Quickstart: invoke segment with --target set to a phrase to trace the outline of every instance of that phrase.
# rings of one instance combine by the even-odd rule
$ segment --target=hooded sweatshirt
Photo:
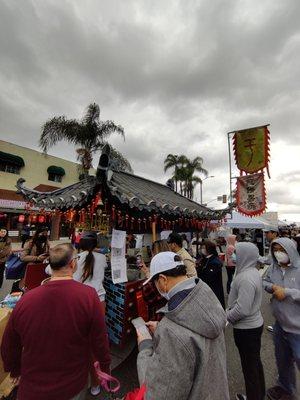
[[[226,249],[225,256],[226,254],[226,266],[230,268],[231,266],[231,268],[235,267],[235,264],[232,258],[232,254],[233,254],[235,250],[236,240],[236,235],[229,235],[226,239],[227,244]]]
[[[236,329],[252,329],[257,328],[263,325],[263,318],[260,310],[262,299],[262,279],[256,267],[259,255],[258,249],[253,243],[241,242],[236,245],[236,255],[237,259],[236,266],[236,274],[231,286],[228,301],[227,319]]]
[[[226,366],[226,352],[224,336],[224,329],[226,321],[225,313],[221,305],[209,287],[199,279],[192,278],[176,286],[177,296],[185,290],[190,290],[184,298],[175,309],[168,311],[168,307],[164,310],[165,316],[159,323],[152,340],[141,341],[137,364],[140,384],[145,383],[147,388],[145,400],[214,400],[218,399],[229,400]],[[195,285],[191,290],[187,286],[192,279]],[[171,296],[169,303],[173,301]]]
[[[272,285],[277,285],[285,288],[285,292],[286,298],[282,301],[277,300],[276,298],[272,297],[271,304],[273,315],[284,331],[292,333],[300,334],[300,257],[295,246],[293,241],[287,238],[278,238],[273,241],[272,244],[278,243],[284,248],[288,255],[290,260],[290,265],[286,268],[284,274],[273,253],[273,250],[271,249],[273,263],[267,271],[263,279],[263,285],[265,290],[270,293],[273,293]]]

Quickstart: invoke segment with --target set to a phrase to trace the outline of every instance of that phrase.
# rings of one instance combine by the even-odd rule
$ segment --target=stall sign
[[[264,180],[264,173],[259,173],[250,175],[242,176],[237,179],[237,191],[236,195],[237,205],[238,211],[243,214],[249,216],[257,216],[261,214],[265,211],[266,207],[266,194]]]
[[[270,135],[267,126],[263,126],[265,127],[253,128],[241,131],[237,131],[234,136],[234,152],[235,156],[236,164],[239,170],[249,174],[255,173],[261,171],[265,168],[269,169],[268,168],[269,156],[269,143]]]

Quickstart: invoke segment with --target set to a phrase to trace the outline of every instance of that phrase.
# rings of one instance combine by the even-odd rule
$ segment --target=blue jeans
[[[296,379],[295,362],[299,371],[300,369],[300,334],[295,334],[284,331],[281,327],[277,321],[274,326],[274,337],[275,353],[278,371],[278,385],[290,394],[294,395],[296,391]]]

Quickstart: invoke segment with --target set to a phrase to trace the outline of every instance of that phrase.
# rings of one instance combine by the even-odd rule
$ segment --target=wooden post
[[[152,242],[155,242],[157,239],[156,227],[156,223],[154,222],[152,222]]]
[[[56,212],[55,215],[52,216],[51,227],[51,233],[50,240],[59,240],[60,230],[61,217],[59,212]]]

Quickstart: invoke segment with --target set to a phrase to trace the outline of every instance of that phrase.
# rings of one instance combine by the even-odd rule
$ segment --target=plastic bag
[[[117,378],[112,377],[112,376],[101,371],[100,365],[98,361],[94,362],[94,367],[101,387],[109,393],[116,393],[120,388],[120,383]],[[111,387],[112,382],[115,385],[112,389]]]
[[[124,399],[125,400],[143,400],[146,392],[146,386],[144,385],[142,385],[142,387],[131,392],[127,393],[127,394]]]

